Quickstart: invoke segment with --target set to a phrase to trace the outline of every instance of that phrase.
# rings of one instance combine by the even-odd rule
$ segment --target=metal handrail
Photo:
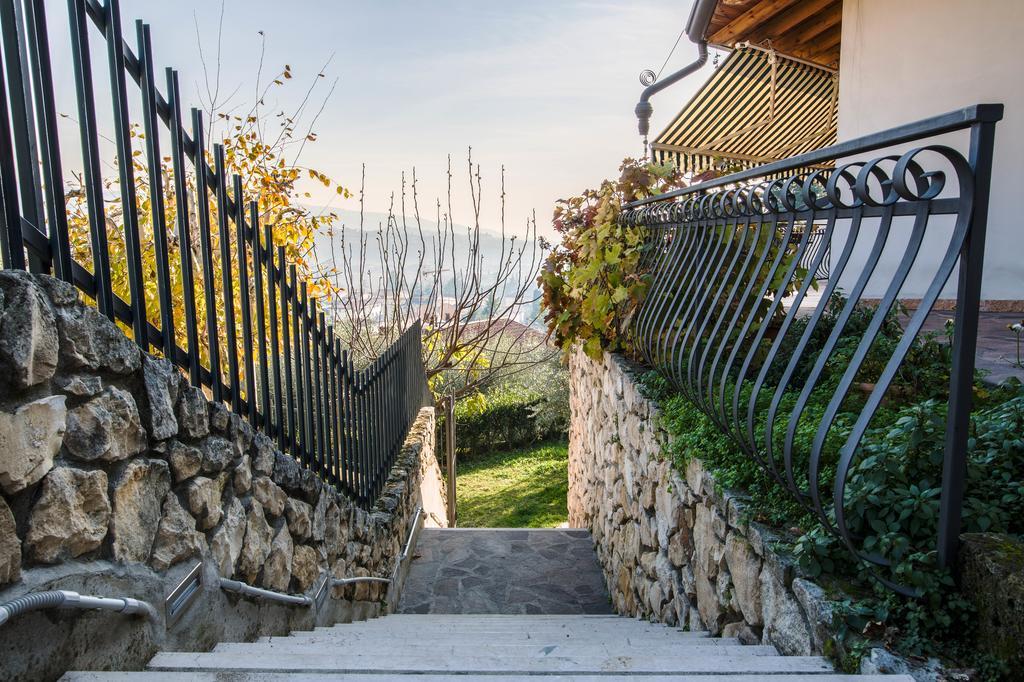
[[[1004,112],[1001,104],[979,104],[625,205],[621,223],[645,228],[646,247],[640,269],[651,277],[646,297],[630,323],[635,348],[749,457],[811,513],[859,559],[883,570],[893,563],[875,547],[864,547],[845,507],[848,481],[861,454],[861,443],[947,282],[959,268],[936,548],[939,566],[955,565],[962,512],[995,125]],[[857,376],[918,263],[926,237],[933,248],[941,247],[941,260],[930,269],[919,300],[838,447],[828,443],[843,403],[852,392],[861,391]],[[884,292],[864,329],[846,329],[873,279],[885,277]],[[799,265],[816,274],[829,257],[829,278],[810,316],[796,322],[813,280],[798,273]],[[826,366],[842,339],[857,345],[838,377]],[[967,155],[932,138],[963,129],[971,134]],[[800,420],[810,422],[815,434],[810,444],[796,441]],[[820,413],[808,408],[812,393],[820,389],[828,404]],[[824,315],[842,281],[845,298],[840,310]],[[900,250],[896,267],[885,266],[886,240]],[[903,594],[915,594],[914,590],[875,573],[880,580]],[[953,227],[939,232],[928,229],[935,215]],[[908,152],[882,151],[907,143],[915,143]],[[899,228],[907,243],[887,238]],[[862,262],[852,258],[856,245],[871,244],[859,250]],[[792,287],[792,304],[784,308],[785,293]],[[805,169],[832,161],[836,168]],[[896,219],[914,218],[906,230]],[[810,346],[817,331],[823,338]]]
[[[395,582],[402,564],[410,554],[412,542],[423,511],[422,506],[417,506],[414,515],[407,538],[402,551],[397,558],[395,567],[390,578],[386,578],[374,576],[357,576],[345,578],[331,578],[331,586],[337,586],[353,584],[363,582],[374,582],[388,584]]]
[[[157,610],[148,602],[128,597],[109,598],[86,595],[67,590],[52,590],[24,595],[0,605],[0,626],[15,616],[47,608],[58,608],[114,611],[128,615],[141,614],[154,621],[158,620]]]
[[[338,578],[331,578],[331,586],[341,586],[360,583],[363,582],[374,582],[388,584],[392,582],[392,578],[386,578],[374,576],[354,576],[356,577]]]
[[[252,586],[240,581],[220,577],[219,582],[221,589],[247,596],[301,606],[312,607],[315,601],[310,597],[305,595],[293,595]]]

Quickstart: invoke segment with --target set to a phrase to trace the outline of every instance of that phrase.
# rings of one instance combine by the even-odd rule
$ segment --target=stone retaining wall
[[[356,507],[222,405],[211,403],[168,362],[146,354],[96,310],[80,302],[76,288],[54,279],[15,271],[1,271],[0,292],[0,602],[44,589],[68,589],[90,594],[143,598],[161,607],[161,622],[151,623],[106,612],[48,611],[23,615],[5,625],[0,640],[0,678],[54,678],[68,668],[140,668],[157,648],[202,650],[219,641],[243,640],[349,617],[365,617],[380,609],[385,596],[379,584],[363,583],[339,592],[320,610],[259,603],[218,590],[217,575],[279,591],[311,594],[324,576],[390,576],[409,529],[415,507],[428,498],[434,518],[446,519],[440,474],[434,454],[434,409],[422,409],[380,498],[369,512]],[[205,592],[180,621],[168,629],[162,612],[163,598],[198,560],[205,561]]]
[[[570,358],[571,414],[569,453],[569,525],[591,530],[615,608],[619,613],[739,638],[744,642],[773,644],[785,655],[823,654],[830,635],[830,610],[821,588],[797,576],[791,563],[770,548],[773,538],[765,527],[744,521],[741,498],[718,490],[713,479],[694,456],[683,475],[661,456],[667,435],[658,425],[658,408],[640,394],[634,379],[637,370],[621,357],[608,355],[599,363],[578,352]]]

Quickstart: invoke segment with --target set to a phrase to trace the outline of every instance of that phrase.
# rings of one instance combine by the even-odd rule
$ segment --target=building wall
[[[1024,261],[1021,241],[1024,234],[1015,208],[1024,180],[1024,60],[1024,42],[1020,33],[1024,25],[1024,3],[1019,0],[986,0],[980,3],[958,0],[845,0],[843,12],[840,97],[839,102],[839,141],[846,140],[977,103],[1000,102],[1005,105],[1005,119],[997,125],[994,169],[982,299],[1020,300],[1024,298]],[[941,248],[939,239],[926,240],[924,257],[935,263]],[[948,135],[945,141],[967,154],[967,133]],[[921,295],[923,272],[917,272],[904,296],[913,297]],[[895,248],[885,261],[891,265]],[[875,282],[869,295],[879,293]],[[948,287],[945,295],[952,295],[953,289]]]

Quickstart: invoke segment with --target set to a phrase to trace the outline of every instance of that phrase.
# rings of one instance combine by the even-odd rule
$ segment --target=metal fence
[[[123,38],[118,0],[68,0],[68,18],[84,198],[91,263],[75,261],[69,230],[69,196],[61,152],[61,118],[56,102],[44,0],[0,0],[3,58],[0,91],[0,243],[4,267],[49,274],[77,285],[109,319],[125,324],[142,350],[159,352],[185,370],[193,384],[207,387],[215,401],[224,401],[325,480],[367,505],[379,494],[412,421],[429,396],[421,356],[419,324],[408,329],[376,362],[357,370],[293,264],[286,262],[284,246],[275,246],[271,226],[260,226],[258,200],[245,201],[241,176],[228,177],[223,146],[207,149],[202,111],[190,110],[190,131],[184,127],[177,71],[165,69],[165,95],[158,89],[149,25],[137,21],[135,50]],[[99,133],[91,40],[94,36],[101,39],[106,56],[104,87],[109,82],[113,132],[111,140]],[[118,198],[110,197],[103,176],[102,146],[110,141],[116,156]],[[143,141],[148,196],[140,196],[133,142]],[[126,271],[126,296],[119,296],[111,272]],[[110,240],[123,241],[116,269],[112,270]],[[155,269],[143,268],[142,248],[153,248]],[[141,136],[130,116],[131,108],[141,109]],[[161,133],[171,140],[166,160],[160,152]],[[149,278],[155,279],[156,300],[146,300]],[[184,320],[176,319],[175,295],[180,298]],[[176,325],[184,323],[184,345],[176,334]],[[121,207],[116,217],[106,209],[114,201]],[[145,222],[138,206],[148,199]],[[172,227],[165,202],[174,206]],[[173,176],[173,192],[163,186]]]
[[[1002,114],[1002,105],[979,105],[626,205],[622,218],[628,224],[646,226],[648,247],[643,266],[652,277],[649,291],[631,326],[636,348],[748,455],[863,560],[882,568],[891,561],[847,526],[846,491],[862,441],[932,309],[953,274],[957,273],[956,306],[937,541],[938,563],[947,567],[955,561],[962,511],[994,129]],[[913,270],[923,291],[907,319],[900,320],[904,331],[868,386],[859,375],[869,351],[893,312]],[[827,441],[837,431],[836,417],[852,391],[864,400],[854,420],[842,426],[845,437],[829,460]],[[971,143],[967,157],[932,138],[967,129]],[[866,293],[879,293],[867,322],[851,338],[850,317],[865,313]],[[838,369],[828,364],[839,344],[855,345],[848,365]],[[801,420],[812,420],[813,443],[797,444],[794,437]],[[807,410],[813,392],[826,390],[827,408]],[[864,158],[869,152],[911,143],[911,150]],[[827,257],[828,284],[815,283]],[[925,242],[937,253],[936,258],[921,257]],[[835,163],[833,170],[805,170],[822,163]],[[838,310],[833,295],[840,291],[847,297]],[[892,588],[910,593],[906,586],[887,581]]]

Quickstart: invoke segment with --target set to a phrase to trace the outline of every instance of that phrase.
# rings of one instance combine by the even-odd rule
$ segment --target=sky
[[[642,152],[633,109],[642,88],[637,77],[643,68],[658,71],[679,35],[690,10],[689,0],[648,0],[611,2],[591,0],[493,2],[456,0],[414,1],[225,0],[220,65],[221,94],[236,93],[228,106],[252,106],[261,42],[264,38],[263,81],[289,64],[294,77],[267,97],[267,108],[294,109],[312,80],[318,81],[306,113],[314,112],[336,78],[337,84],[316,122],[317,141],[305,146],[300,162],[320,170],[347,187],[358,190],[362,164],[366,165],[366,210],[386,211],[390,194],[400,188],[401,173],[416,168],[423,211],[445,196],[449,154],[455,169],[452,218],[461,225],[472,222],[472,203],[467,183],[466,156],[469,146],[483,177],[482,227],[495,230],[499,223],[500,168],[505,167],[506,224],[518,230],[535,209],[539,233],[551,235],[550,220],[554,202],[614,176],[621,158]],[[134,43],[134,18],[151,23],[156,62],[179,69],[184,103],[197,104],[206,99],[205,72],[215,71],[220,2],[216,0],[120,0],[128,42]],[[708,75],[701,72],[655,96],[651,136],[667,124]],[[693,60],[696,50],[684,36],[665,70],[665,75]],[[359,208],[355,198],[345,200],[314,188],[310,203],[346,209]],[[47,0],[48,12],[65,14],[65,2]],[[197,48],[197,25],[206,58],[205,70]],[[55,40],[53,51],[67,50],[67,45]]]

